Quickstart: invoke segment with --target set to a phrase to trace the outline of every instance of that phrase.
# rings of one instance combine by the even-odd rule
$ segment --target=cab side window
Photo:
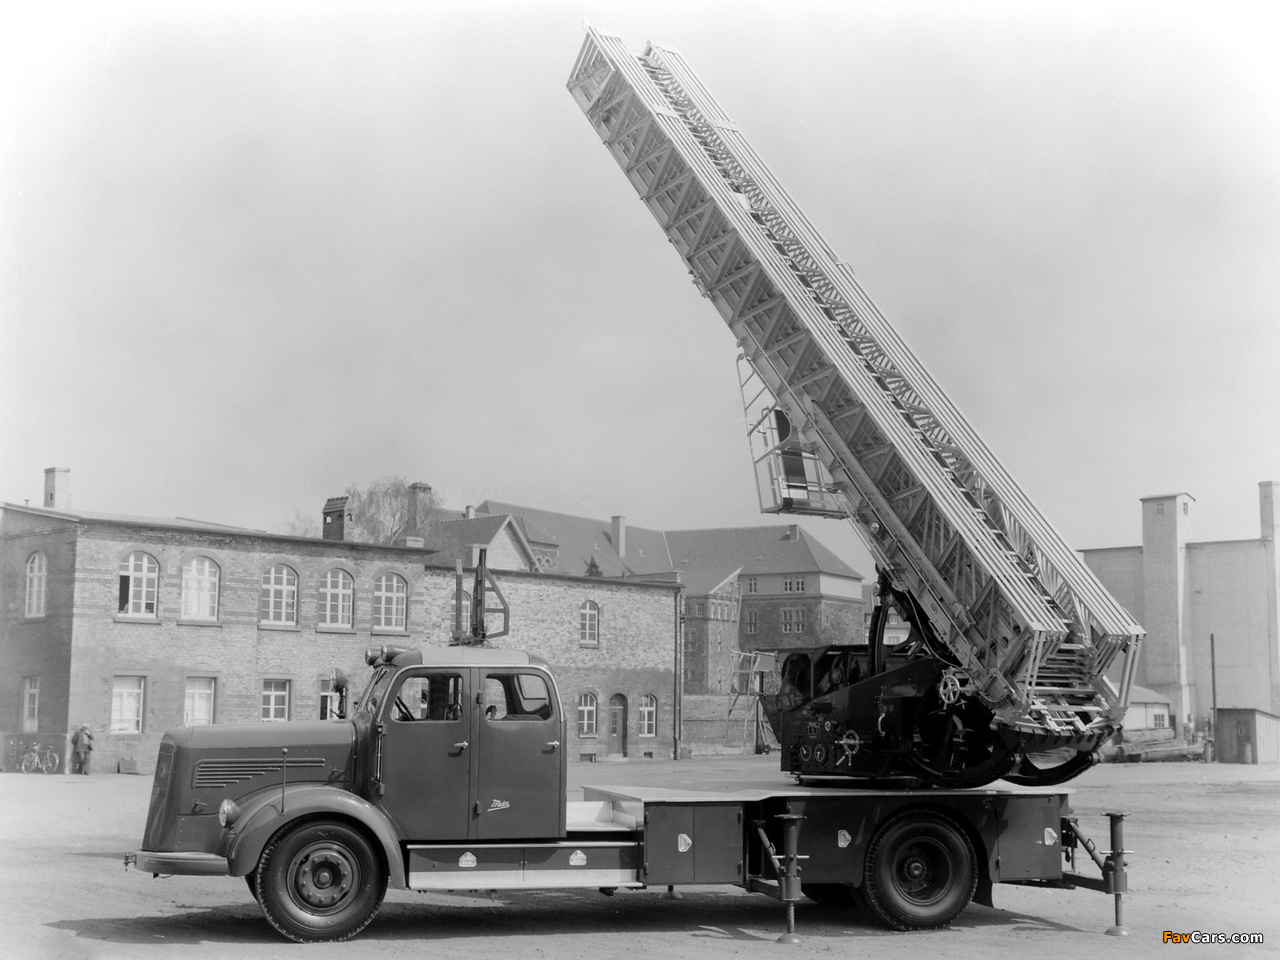
[[[412,675],[402,682],[391,712],[393,720],[401,722],[457,722],[462,720],[462,677],[455,674]]]
[[[552,713],[548,688],[543,677],[532,673],[505,672],[486,674],[483,689],[484,718],[489,721],[544,721],[551,719]]]

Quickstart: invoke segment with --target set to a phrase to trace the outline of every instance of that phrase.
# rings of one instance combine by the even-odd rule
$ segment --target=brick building
[[[471,564],[471,545],[486,545],[511,611],[510,634],[497,643],[528,650],[548,660],[559,682],[566,716],[579,719],[567,749],[574,760],[606,755],[671,756],[678,585],[673,579],[589,579],[540,566],[521,526],[507,516],[437,524],[445,548],[411,540],[394,547],[343,540],[340,502],[326,504],[325,538],[290,537],[190,520],[145,518],[70,510],[66,471],[50,470],[42,507],[4,504],[0,511],[0,720],[8,738],[48,739],[58,745],[82,722],[95,730],[95,767],[106,772],[124,765],[148,772],[163,730],[180,724],[322,718],[330,713],[329,671],[339,665],[354,679],[365,675],[364,649],[381,643],[445,645],[452,633],[455,609],[454,557]]]
[[[1142,545],[1083,550],[1084,561],[1147,631],[1136,676],[1136,682],[1156,692],[1170,704],[1171,722],[1181,734],[1187,725],[1203,731],[1211,713],[1216,682],[1218,708],[1247,708],[1280,715],[1280,575],[1277,570],[1277,535],[1280,530],[1280,483],[1269,481],[1259,484],[1260,534],[1258,539],[1202,542],[1193,539],[1195,498],[1184,492],[1142,499]]]
[[[747,744],[754,707],[747,670],[752,652],[865,640],[863,577],[798,525],[663,531],[629,525],[623,516],[613,516],[608,522],[494,501],[484,501],[474,515],[514,515],[533,540],[554,546],[543,568],[582,572],[593,564],[603,578],[678,577],[683,584],[683,634],[679,653],[681,746],[690,754],[740,750]]]

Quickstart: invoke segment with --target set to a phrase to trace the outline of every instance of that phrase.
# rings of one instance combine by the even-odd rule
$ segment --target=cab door
[[[475,711],[472,707],[473,672],[466,668],[410,668],[394,681],[382,709],[381,778],[384,790],[380,805],[408,841],[447,841],[468,839],[472,805]]]
[[[561,738],[561,720],[559,699],[549,675],[533,667],[484,668],[479,670],[481,712],[478,718],[478,747],[475,759],[475,837],[479,839],[529,839],[556,838],[564,836],[565,798],[565,754]]]

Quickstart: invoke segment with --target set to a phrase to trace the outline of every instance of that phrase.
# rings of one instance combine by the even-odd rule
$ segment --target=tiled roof
[[[520,543],[525,553],[531,554],[524,536],[513,522],[513,517],[505,515],[484,515],[469,519],[438,520],[430,525],[427,540],[427,548],[437,551],[432,561],[448,564],[460,559],[467,565],[471,565],[470,545],[489,546],[509,524],[513,534]]]
[[[750,527],[697,530],[669,531],[666,535],[674,566],[681,570],[691,565],[719,561],[740,563],[743,576],[753,574],[818,572],[838,576],[861,579],[862,575],[838,557],[798,525],[772,525]]]
[[[710,564],[688,567],[682,574],[682,580],[685,585],[685,593],[690,596],[705,596],[710,594],[739,572],[741,565]]]
[[[491,514],[513,514],[538,527],[554,542],[559,542],[558,570],[573,575],[583,575],[591,558],[595,559],[604,577],[653,574],[670,571],[672,567],[663,532],[626,525],[626,559],[620,558],[612,541],[611,521],[580,517],[494,501],[486,500],[476,509]]]
[[[612,521],[580,517],[486,499],[477,509],[488,514],[511,514],[544,529],[559,545],[559,571],[580,576],[593,556],[605,577],[654,574],[678,569],[687,585],[692,578],[705,579],[699,569],[741,568],[742,574],[795,573],[819,572],[842,577],[862,579],[861,575],[798,525],[778,525],[665,532],[626,524],[626,557],[620,557],[612,541]]]

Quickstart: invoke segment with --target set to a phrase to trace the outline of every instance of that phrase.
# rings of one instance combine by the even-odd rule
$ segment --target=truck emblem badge
[[[686,834],[683,833],[679,834],[677,843],[679,852],[684,853],[689,851],[692,846],[692,839]]]
[[[510,802],[494,799],[489,808],[489,812],[500,810],[508,809],[510,805]]]
[[[838,847],[841,849],[848,847],[851,842],[851,834],[847,831],[842,829],[838,831],[837,841],[838,839]]]
[[[1058,834],[1053,828],[1047,827],[1044,830],[1044,842],[1046,846],[1052,846],[1058,844]]]
[[[467,852],[460,857],[458,862],[460,867],[465,868],[474,868],[477,864],[477,860],[473,853]]]
[[[587,858],[584,852],[580,850],[576,850],[571,855],[569,859],[570,865],[575,867],[587,865]]]

